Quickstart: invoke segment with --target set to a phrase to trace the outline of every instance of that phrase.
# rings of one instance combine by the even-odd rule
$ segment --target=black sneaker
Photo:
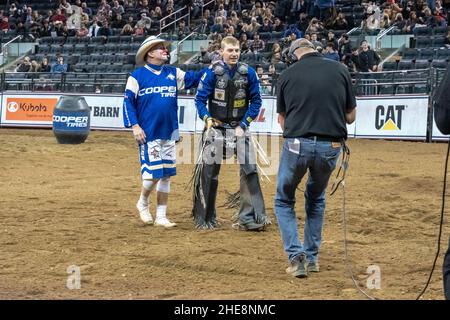
[[[302,254],[297,256],[289,263],[289,267],[286,270],[286,272],[291,274],[295,277],[299,278],[303,278],[307,277],[306,260],[305,255]]]
[[[319,267],[319,263],[317,262],[311,262],[311,261],[307,263],[307,271],[310,272],[319,272],[320,268]]]

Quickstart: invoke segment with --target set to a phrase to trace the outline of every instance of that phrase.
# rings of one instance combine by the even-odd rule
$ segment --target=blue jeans
[[[303,138],[287,138],[284,143],[280,161],[277,182],[277,187],[275,199],[275,212],[283,242],[284,249],[288,256],[289,261],[301,254],[305,254],[308,261],[317,262],[321,242],[322,230],[325,207],[325,191],[331,174],[335,168],[341,151],[341,144],[327,141],[319,141]],[[298,225],[294,208],[296,201],[295,194],[298,185],[309,168],[309,174],[304,195],[305,203],[306,219],[304,229],[304,245],[298,237]]]

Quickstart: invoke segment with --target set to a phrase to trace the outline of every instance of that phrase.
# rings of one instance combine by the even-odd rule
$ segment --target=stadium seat
[[[397,62],[395,61],[391,61],[393,62],[385,62],[382,67],[383,70],[388,71],[393,71],[397,70]]]
[[[398,65],[398,70],[409,70],[414,68],[413,62],[409,61],[407,61],[401,60]]]
[[[428,37],[417,37],[416,40],[416,48],[428,48],[432,46],[432,39]]]
[[[406,48],[403,53],[402,59],[407,60],[415,60],[419,55],[419,51],[415,48]]]
[[[447,33],[448,28],[447,26],[443,27],[442,26],[438,27],[435,27],[434,30],[434,35],[438,35],[445,36]]]
[[[436,59],[441,60],[448,60],[450,57],[450,49],[444,48],[439,48],[441,49],[437,49],[436,55]]]
[[[414,27],[413,33],[416,37],[425,36],[431,36],[433,31],[431,27],[416,27],[415,29]]]
[[[429,67],[430,63],[428,60],[416,60],[416,62],[414,68],[417,69],[427,69]]]
[[[442,69],[446,69],[448,65],[448,61],[444,60],[433,60],[432,63],[432,67],[435,68]]]
[[[435,55],[435,50],[430,48],[426,48],[419,51],[419,59],[422,60],[433,60],[433,59]]]
[[[443,36],[435,36],[433,42],[433,47],[438,47],[436,48],[444,47],[445,45],[445,37]]]

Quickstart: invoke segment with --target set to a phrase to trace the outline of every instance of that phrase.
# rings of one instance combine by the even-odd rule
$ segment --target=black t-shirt
[[[314,135],[333,138],[347,138],[347,132],[345,114],[351,112],[356,106],[356,100],[353,92],[350,74],[345,66],[335,61],[325,58],[317,52],[306,54],[297,62],[282,73],[279,80],[277,99],[277,113],[285,113],[285,127],[283,137],[304,137]]]

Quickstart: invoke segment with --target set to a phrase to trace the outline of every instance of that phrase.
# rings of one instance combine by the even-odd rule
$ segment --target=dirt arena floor
[[[91,132],[86,142],[80,145],[58,145],[51,130],[2,129],[0,135],[0,299],[365,299],[354,287],[344,262],[342,211],[342,191],[328,199],[320,259],[321,272],[304,279],[293,278],[285,273],[287,263],[276,222],[265,232],[253,233],[234,230],[231,226],[234,211],[224,207],[227,192],[235,192],[238,187],[238,165],[222,166],[218,203],[218,214],[223,227],[215,231],[196,231],[191,218],[191,195],[188,184],[193,168],[192,164],[179,164],[177,176],[173,179],[168,215],[179,224],[176,229],[166,230],[142,224],[135,209],[140,183],[137,149],[130,132]],[[381,271],[381,288],[366,291],[379,299],[414,299],[425,284],[434,256],[437,238],[446,144],[433,143],[362,140],[349,140],[352,153],[346,186],[347,200],[349,258],[360,287],[366,288],[369,265],[378,265]],[[441,255],[433,280],[423,299],[443,299],[442,278],[442,256],[446,249],[450,227],[446,219],[443,235]],[[276,178],[272,176],[272,182],[263,182],[263,190],[269,215],[275,220],[273,205]],[[73,264],[81,269],[81,289],[67,289],[67,268]],[[304,220],[302,192],[298,192],[297,210],[301,228]],[[156,200],[152,197],[152,212]]]

